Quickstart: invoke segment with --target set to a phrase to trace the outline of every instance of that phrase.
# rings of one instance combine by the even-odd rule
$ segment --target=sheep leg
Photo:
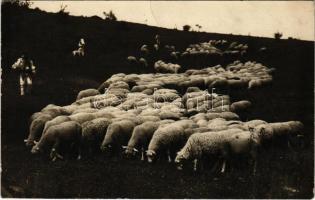
[[[194,159],[193,163],[194,161],[194,171],[198,171],[197,170],[198,159]]]
[[[63,156],[61,155],[57,152],[60,144],[60,142],[58,139],[53,146],[50,153],[50,157],[54,162],[57,158],[62,159],[63,159]]]
[[[170,150],[168,148],[167,152],[168,162],[171,163],[172,161],[170,154]]]
[[[141,153],[141,161],[144,161],[144,148],[142,146]]]
[[[221,173],[224,173],[226,169],[226,159],[224,159],[222,166]]]
[[[250,152],[251,158],[252,156],[253,168],[253,174],[255,177],[257,166],[257,150],[258,152],[257,147],[253,147],[253,148]]]
[[[218,168],[219,164],[219,162],[221,161],[217,160],[211,169],[211,173],[214,173],[217,168]]]

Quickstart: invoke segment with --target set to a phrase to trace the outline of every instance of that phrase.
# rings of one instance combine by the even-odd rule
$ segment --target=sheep
[[[224,160],[221,171],[221,174],[225,172],[226,165],[226,161],[230,154],[238,154],[249,153],[256,161],[256,154],[257,146],[256,142],[252,138],[252,133],[248,131],[244,131],[240,129],[230,129],[217,132],[210,132],[196,133],[190,136],[185,145],[177,154],[174,162],[178,165],[178,169],[182,169],[183,165],[185,161],[194,160],[194,170],[196,171],[198,162],[203,156],[216,155],[223,156]],[[256,163],[255,161],[254,166],[254,172],[255,174]]]
[[[304,126],[301,122],[297,121],[287,121],[289,122],[276,123],[272,123],[257,125],[259,126],[254,127],[254,132],[259,138],[262,142],[266,140],[269,140],[275,137],[284,136],[300,135],[302,130],[303,130]]]
[[[47,114],[42,114],[34,120],[32,122],[29,129],[29,133],[28,138],[23,141],[25,142],[27,147],[29,147],[35,145],[35,141],[39,139],[41,136],[46,122],[54,118],[51,115]]]
[[[74,57],[77,56],[84,56],[84,52],[83,48],[78,48],[77,50],[73,50],[72,53],[72,54]]]
[[[139,63],[144,67],[148,67],[148,63],[146,59],[142,57],[139,59]]]
[[[186,128],[194,127],[198,126],[191,120],[182,120],[171,123],[159,128],[155,131],[149,144],[148,149],[146,153],[147,158],[150,163],[155,159],[157,153],[159,153],[164,150],[166,150],[168,155],[168,161],[171,162],[170,152],[172,147],[176,149],[177,147],[182,145],[188,137],[185,133]]]
[[[154,67],[156,71],[165,72],[174,73],[178,73],[178,72],[181,67],[180,65],[176,64],[169,63],[165,63],[161,60],[157,60],[159,61],[155,62]]]
[[[71,121],[74,121],[80,124],[83,124],[84,122],[92,120],[96,118],[96,117],[97,116],[92,113],[76,113],[78,114],[70,115],[69,117]]]
[[[131,136],[132,132],[134,128],[137,124],[136,123],[132,121],[127,119],[125,119],[118,121],[114,122],[108,126],[105,136],[100,147],[103,152],[113,149],[114,147],[118,148],[122,146],[127,144]]]
[[[33,113],[29,119],[29,125],[36,119],[42,115],[44,113],[40,112],[37,112]]]
[[[125,154],[129,156],[131,155],[135,155],[139,150],[137,149],[141,149],[141,159],[143,162],[144,158],[144,150],[146,150],[149,143],[153,135],[153,134],[159,126],[160,124],[159,122],[147,121],[149,122],[144,122],[144,123],[137,126],[133,129],[132,135],[128,143],[128,145],[123,147],[125,150]]]
[[[244,100],[236,102],[235,102],[231,104],[230,109],[233,113],[234,112],[244,111],[251,107],[251,105],[252,105],[250,101]]]
[[[93,150],[95,151],[96,149],[92,147],[99,147],[105,135],[107,128],[110,124],[112,122],[111,119],[105,118],[97,118],[90,121],[87,121],[82,124],[82,133],[81,144],[88,149],[89,153],[91,154]]]
[[[60,116],[59,116],[51,120],[46,122],[42,133],[42,136],[46,134],[45,133],[48,129],[50,127],[55,125],[60,124],[64,122],[72,120],[70,118],[70,117],[62,115]]]
[[[142,45],[140,49],[140,51],[146,55],[148,55],[150,52],[148,46],[149,45]]]
[[[128,83],[127,83],[123,81],[119,81],[112,83],[108,88],[109,91],[113,89],[117,89],[117,88],[129,90],[130,89]]]
[[[60,124],[52,126],[48,129],[46,133],[35,146],[34,145],[30,153],[35,154],[43,152],[50,151],[50,158],[54,161],[58,158],[63,159],[63,157],[60,153],[62,147],[70,146],[75,147],[78,152],[78,155],[77,159],[80,159],[80,146],[81,130],[81,126],[77,122],[69,121],[68,122],[64,122]]]
[[[92,88],[90,89],[86,89],[79,92],[77,96],[76,100],[79,100],[85,97],[93,96],[98,95],[101,93],[96,89],[92,89]]]
[[[136,57],[132,56],[128,56],[127,59],[127,61],[131,64],[136,64],[137,62],[137,61]]]
[[[76,110],[72,112],[72,114],[83,113],[94,113],[98,111],[98,109],[94,108],[88,108],[82,107],[84,108],[79,108]]]

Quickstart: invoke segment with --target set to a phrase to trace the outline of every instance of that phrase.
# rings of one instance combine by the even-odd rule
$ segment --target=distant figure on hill
[[[34,65],[33,61],[28,58],[27,56],[23,55],[19,58],[18,58],[16,62],[12,65],[12,69],[17,70],[19,73],[20,92],[21,97],[22,96],[26,93],[24,92],[30,92],[32,85],[32,81],[33,77],[36,72],[36,68]]]
[[[73,56],[84,56],[85,54],[85,46],[86,46],[85,42],[83,38],[81,38],[78,44],[78,49],[73,51],[72,54],[73,52]]]
[[[160,46],[160,36],[157,34],[155,37],[155,41],[158,46]]]

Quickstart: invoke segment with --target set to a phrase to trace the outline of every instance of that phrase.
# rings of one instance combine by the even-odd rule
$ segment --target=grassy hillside
[[[314,42],[297,40],[277,40],[265,38],[197,32],[186,32],[161,28],[126,22],[105,21],[97,17],[77,17],[15,7],[8,4],[2,6],[2,98],[1,150],[2,154],[2,190],[15,197],[46,197],[55,198],[59,197],[138,198],[310,198],[313,194],[313,154],[314,88]],[[278,141],[262,152],[256,178],[247,173],[246,166],[222,176],[215,176],[208,172],[197,174],[176,171],[175,167],[166,163],[158,163],[154,166],[134,161],[125,160],[118,158],[105,159],[101,156],[81,162],[71,161],[51,163],[38,157],[31,156],[22,141],[29,134],[27,121],[30,115],[50,103],[64,105],[72,102],[79,90],[96,86],[115,73],[135,73],[152,72],[153,68],[144,68],[128,65],[126,57],[130,55],[139,56],[141,44],[153,44],[155,34],[160,34],[162,43],[173,45],[182,52],[189,44],[207,41],[211,39],[224,39],[249,44],[248,54],[240,59],[244,61],[250,60],[260,62],[267,66],[276,68],[273,85],[252,91],[228,91],[233,99],[247,99],[253,102],[253,109],[248,119],[262,119],[270,122],[294,120],[301,120],[305,126],[305,147],[295,152],[290,151],[285,144]],[[38,69],[34,82],[32,95],[19,97],[18,75],[10,70],[11,65],[25,51],[33,58]],[[78,40],[83,37],[87,44],[86,56],[82,58],[73,58],[71,51],[77,48]],[[263,46],[268,50],[264,53],[259,53],[258,49]],[[214,59],[209,65],[217,64]],[[207,66],[193,66],[200,68]]]

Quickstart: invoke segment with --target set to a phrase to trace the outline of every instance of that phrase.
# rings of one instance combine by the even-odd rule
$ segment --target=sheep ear
[[[123,149],[127,149],[127,146],[122,146]]]
[[[135,148],[132,149],[136,152],[140,152]]]
[[[27,143],[29,141],[26,139],[24,139],[24,142]]]

